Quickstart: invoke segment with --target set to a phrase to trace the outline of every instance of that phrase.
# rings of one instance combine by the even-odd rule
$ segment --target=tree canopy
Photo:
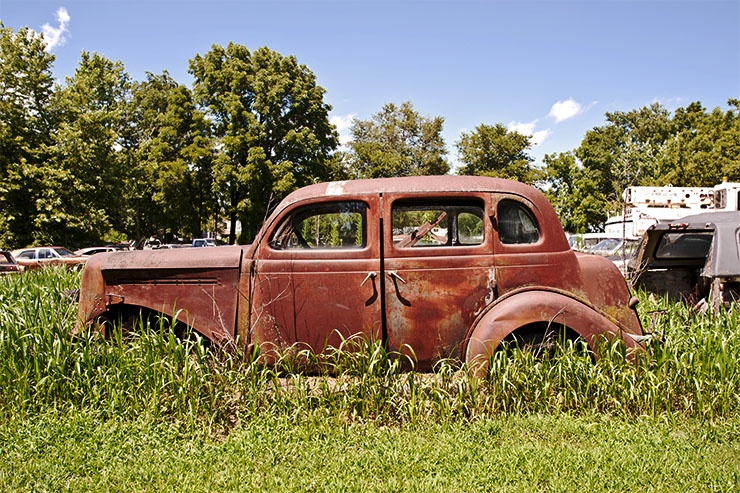
[[[526,152],[531,146],[530,137],[515,131],[510,131],[502,124],[489,125],[481,124],[472,133],[463,132],[459,140],[456,144],[462,165],[458,170],[458,174],[489,176],[510,179],[532,184],[539,178],[539,174],[532,164],[533,160]]]
[[[24,27],[17,32],[0,24],[0,212],[0,245],[24,245],[34,241],[36,228],[34,223],[38,214],[36,200],[44,195],[46,187],[49,183],[39,166],[46,162],[55,125],[55,112],[51,104],[54,80],[51,72],[54,56],[46,52],[43,37]]]
[[[382,109],[369,120],[355,120],[351,126],[352,140],[349,145],[351,149],[349,160],[349,175],[356,178],[369,178],[447,174],[450,168],[445,158],[446,152],[444,140],[441,135],[444,122],[442,117],[424,117],[414,109],[412,103],[407,101],[399,106],[393,103],[386,103]]]
[[[197,55],[190,63],[190,73],[195,77],[194,92],[196,100],[203,106],[212,124],[212,132],[218,143],[214,166],[216,187],[224,196],[228,215],[235,226],[237,217],[242,221],[243,239],[252,240],[264,217],[283,197],[296,188],[313,182],[330,178],[329,156],[338,144],[338,136],[328,117],[330,106],[323,102],[324,89],[316,84],[315,74],[291,56],[287,57],[263,47],[252,53],[244,46],[231,43],[226,48],[215,45],[205,56]],[[235,232],[232,228],[230,234],[233,241]]]
[[[724,112],[718,109],[708,112],[699,102],[691,103],[685,108],[679,108],[672,114],[658,103],[632,111],[606,113],[606,124],[589,130],[578,148],[571,152],[545,156],[546,193],[557,208],[565,229],[574,232],[596,231],[601,228],[609,215],[621,210],[622,192],[628,186],[644,186],[711,187],[726,179],[740,182],[740,100],[729,99],[730,110]]]

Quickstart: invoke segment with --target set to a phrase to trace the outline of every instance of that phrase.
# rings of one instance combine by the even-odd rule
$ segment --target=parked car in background
[[[211,238],[197,238],[192,240],[192,247],[212,247],[219,246],[218,242],[215,239]]]
[[[130,247],[127,245],[107,245],[103,246],[99,246],[83,248],[75,251],[74,254],[80,256],[88,256],[100,253],[112,252],[117,251],[123,251],[130,250]]]
[[[637,239],[623,238],[606,238],[587,250],[586,253],[597,255],[605,257],[614,263],[623,275],[626,275],[627,269],[627,263],[632,256],[638,243]]]
[[[11,252],[7,251],[0,251],[0,275],[21,272],[23,269],[23,267],[19,265],[13,256]]]
[[[592,248],[605,239],[617,239],[617,236],[601,232],[595,233],[584,233],[568,234],[568,241],[571,248],[577,251],[585,252]]]
[[[604,239],[586,251],[588,253],[608,257],[620,256],[629,257],[635,249],[635,248],[639,240],[633,239],[609,238],[608,239]]]
[[[258,346],[267,361],[277,353],[296,347],[319,353],[353,336],[382,342],[388,350],[405,354],[421,369],[431,369],[440,359],[455,358],[470,362],[485,361],[505,340],[548,351],[555,339],[583,340],[591,349],[602,339],[621,338],[629,349],[638,348],[643,334],[626,281],[609,259],[572,251],[554,209],[542,193],[527,185],[503,179],[463,176],[424,176],[312,184],[287,196],[267,219],[252,245],[212,247],[193,256],[192,250],[148,250],[91,257],[82,276],[77,330],[90,327],[108,330],[108,321],[134,321],[162,314],[188,326],[215,343],[239,340],[247,348]]]
[[[628,266],[628,274],[633,285],[639,289],[665,296],[672,300],[681,300],[717,311],[721,307],[740,300],[740,211],[726,212],[712,212],[688,216],[669,222],[656,224],[647,230]]]
[[[19,264],[26,269],[37,269],[48,266],[62,265],[71,268],[82,268],[87,260],[87,256],[76,255],[72,252],[62,247],[28,247],[30,248],[18,249],[11,252]]]

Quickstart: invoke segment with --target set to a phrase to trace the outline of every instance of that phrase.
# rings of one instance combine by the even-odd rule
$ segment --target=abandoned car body
[[[174,317],[214,342],[239,338],[246,344],[279,351],[297,345],[319,352],[357,334],[383,343],[389,350],[412,354],[418,368],[427,369],[440,359],[453,357],[468,361],[487,356],[504,340],[534,341],[557,328],[592,345],[600,335],[622,338],[629,349],[637,346],[642,330],[625,279],[608,259],[572,251],[552,206],[542,193],[527,185],[502,179],[456,176],[433,176],[322,183],[299,189],[285,198],[266,221],[252,244],[199,250],[151,251],[100,254],[89,259],[82,280],[77,327],[99,326],[100,316],[113,321],[144,309]]]
[[[23,267],[19,265],[13,256],[11,252],[7,251],[0,251],[0,275],[22,272],[23,271]]]
[[[628,275],[636,288],[665,296],[672,301],[681,300],[717,311],[721,307],[740,300],[740,211],[711,212],[689,216],[669,222],[656,224],[647,230],[628,266]]]

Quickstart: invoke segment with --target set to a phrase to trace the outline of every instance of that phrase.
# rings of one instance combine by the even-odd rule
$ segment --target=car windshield
[[[54,249],[59,255],[60,256],[64,257],[65,256],[76,256],[72,252],[64,248],[60,247],[55,247]]]
[[[597,251],[614,250],[620,245],[621,241],[620,239],[612,238],[607,238],[609,239],[604,239],[594,246],[589,249],[589,251],[594,251],[599,250]]]

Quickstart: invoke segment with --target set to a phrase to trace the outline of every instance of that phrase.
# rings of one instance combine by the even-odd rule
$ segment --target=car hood
[[[216,248],[191,248],[113,252],[94,255],[88,260],[88,266],[95,266],[104,271],[108,270],[147,269],[164,269],[173,268],[177,269],[198,268],[232,268],[239,267],[243,252],[252,246],[224,246]]]

